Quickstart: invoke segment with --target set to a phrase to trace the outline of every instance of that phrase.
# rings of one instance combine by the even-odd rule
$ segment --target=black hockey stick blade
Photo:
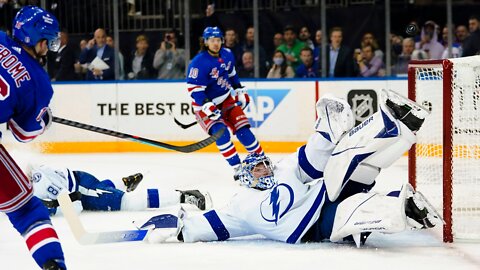
[[[196,120],[188,124],[181,123],[174,115],[172,111],[170,110],[169,109],[169,113],[173,118],[174,122],[180,127],[183,129],[187,129],[197,124],[199,121],[200,120]],[[223,109],[222,108],[222,113],[231,109],[236,106],[240,106],[241,103],[237,102],[236,103],[229,106]],[[203,121],[207,120],[208,118],[208,116],[204,116],[200,121]]]
[[[185,153],[190,153],[202,149],[216,141],[222,135],[225,130],[225,128],[220,129],[209,137],[201,141],[192,144],[181,146],[174,145],[152,140],[150,139],[119,132],[86,124],[70,120],[57,117],[53,117],[53,122],[77,128],[99,133],[119,138],[141,143],[162,148]]]
[[[184,124],[179,121],[179,120],[174,117],[174,121],[177,125],[183,129],[187,129],[197,124],[198,122],[196,120],[193,122],[188,124]]]

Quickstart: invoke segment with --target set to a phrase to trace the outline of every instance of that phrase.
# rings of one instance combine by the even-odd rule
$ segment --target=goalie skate
[[[354,126],[354,119],[352,111],[349,104],[344,100],[337,98],[332,95],[326,94],[320,98],[316,105],[317,114],[318,118],[315,125],[315,129],[327,139],[336,145],[344,134]]]
[[[180,203],[184,203],[194,205],[200,209],[200,210],[204,210],[209,209],[213,207],[212,201],[209,193],[207,192],[203,193],[198,190],[186,190],[184,191],[180,190],[176,190],[181,193],[180,199]]]
[[[407,224],[413,229],[423,229],[432,228],[439,224],[445,223],[443,219],[436,209],[432,206],[425,196],[419,191],[414,191],[413,187],[409,183],[407,186],[407,197],[405,203],[405,211],[407,218]]]
[[[385,104],[390,110],[394,117],[404,123],[411,131],[415,132],[419,130],[423,123],[425,119],[430,113],[428,109],[413,101],[391,90],[382,90],[382,94]]]

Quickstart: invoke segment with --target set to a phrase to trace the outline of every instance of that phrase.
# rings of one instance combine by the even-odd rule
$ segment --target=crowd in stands
[[[310,29],[305,25],[299,28],[285,24],[283,31],[274,33],[269,46],[259,46],[259,78],[321,78],[323,68],[327,77],[379,77],[386,76],[386,56],[373,32],[364,32],[358,46],[351,48],[343,42],[344,36],[343,28],[336,26],[329,29],[328,37],[323,37],[321,29]],[[122,80],[177,79],[184,79],[186,66],[185,51],[178,42],[178,32],[174,29],[165,32],[160,44],[150,44],[150,38],[148,34],[143,33],[136,36],[134,49],[124,55],[119,51],[115,54],[113,39],[104,29],[98,28],[91,39],[80,40],[79,44],[70,44],[67,30],[61,33],[61,47],[58,53],[49,55],[48,70],[53,81],[77,80],[113,80],[115,76],[114,68],[115,61],[119,61],[120,71],[117,77]],[[448,28],[439,26],[436,22],[429,20],[421,24],[415,21],[409,22],[419,30],[408,36],[391,34],[391,76],[406,76],[409,61],[416,59],[437,59],[448,58]],[[235,57],[237,74],[242,78],[255,78],[254,46],[255,30],[253,26],[247,27],[244,36],[239,36],[240,30],[231,27],[223,29],[212,4],[207,6],[204,26],[220,26],[224,33],[224,46],[232,51]],[[457,25],[453,30],[451,58],[480,54],[480,18],[472,15],[468,20],[468,25]],[[321,42],[328,42],[325,68],[321,64]],[[109,68],[96,67],[90,64],[100,58]],[[0,11],[2,2],[7,0],[0,0]]]

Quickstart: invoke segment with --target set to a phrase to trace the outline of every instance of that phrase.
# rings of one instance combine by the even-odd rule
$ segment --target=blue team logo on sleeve
[[[260,208],[260,212],[263,219],[268,222],[274,222],[276,225],[279,219],[280,219],[289,211],[293,204],[294,200],[294,191],[288,184],[282,183],[273,188],[269,196],[261,203]]]
[[[248,107],[246,108],[245,113],[249,119],[252,127],[259,128],[268,118],[275,110],[282,101],[288,94],[290,91],[290,89],[256,89],[254,90],[250,90],[248,94],[250,95],[251,101]]]

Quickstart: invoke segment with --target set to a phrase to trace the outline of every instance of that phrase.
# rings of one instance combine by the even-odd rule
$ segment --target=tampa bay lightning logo
[[[275,222],[277,225],[278,220],[282,218],[289,210],[292,206],[294,201],[294,193],[292,188],[288,184],[282,183],[272,189],[270,195],[261,203],[260,207],[260,211],[263,219],[268,222]]]
[[[42,177],[41,173],[35,172],[37,173],[33,173],[31,177],[31,180],[36,183],[37,182],[39,182],[40,181]]]

